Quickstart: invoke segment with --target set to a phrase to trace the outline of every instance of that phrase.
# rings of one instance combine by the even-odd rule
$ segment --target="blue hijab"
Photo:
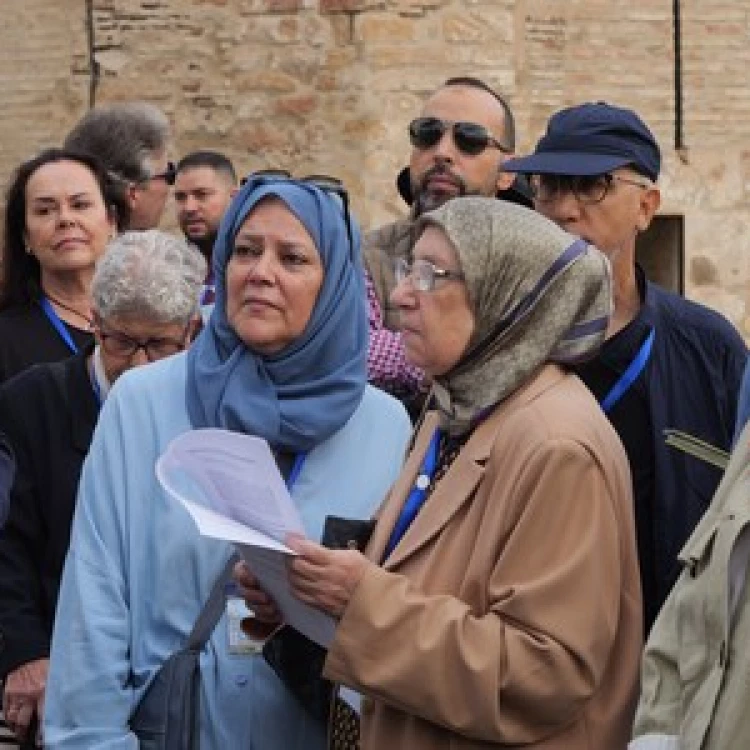
[[[350,246],[340,198],[306,182],[257,177],[249,180],[235,197],[220,227],[212,256],[217,300],[209,322],[189,350],[186,396],[189,417],[194,427],[218,427],[265,438],[272,447],[294,452],[307,451],[331,436],[347,422],[361,401],[366,384],[366,360],[368,333],[365,291],[357,226],[352,224],[352,248]],[[266,356],[253,351],[240,340],[226,317],[226,270],[238,230],[257,203],[267,196],[278,197],[307,229],[321,257],[325,277],[309,320],[302,334],[278,353]]]

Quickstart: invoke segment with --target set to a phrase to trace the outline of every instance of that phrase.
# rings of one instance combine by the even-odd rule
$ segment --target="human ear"
[[[647,230],[653,218],[660,206],[661,200],[660,190],[654,185],[643,190],[640,197],[638,217],[636,225],[639,232],[643,232]]]
[[[514,158],[514,154],[502,154],[498,167],[498,172],[496,182],[496,192],[500,192],[508,189],[512,187],[516,176],[515,173],[507,172],[503,170],[503,165],[506,160]]]

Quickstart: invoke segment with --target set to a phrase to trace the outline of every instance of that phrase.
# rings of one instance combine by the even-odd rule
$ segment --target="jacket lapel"
[[[511,396],[494,410],[475,430],[395,548],[382,565],[387,569],[396,568],[439,534],[452,518],[472,497],[485,472],[485,468],[498,432],[512,414],[566,376],[556,364],[544,367],[532,381]],[[404,468],[380,514],[379,523],[368,550],[368,556],[376,562],[380,562],[392,530],[415,480],[432,435],[438,424],[438,414],[432,411],[426,417]]]

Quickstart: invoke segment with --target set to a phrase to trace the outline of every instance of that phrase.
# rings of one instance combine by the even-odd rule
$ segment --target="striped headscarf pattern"
[[[446,429],[452,434],[463,433],[484,410],[496,405],[526,383],[542,365],[549,361],[570,364],[592,357],[603,341],[612,307],[609,260],[594,247],[570,234],[531,209],[490,198],[466,197],[451,200],[435,211],[424,214],[419,220],[418,231],[431,224],[443,230],[457,251],[475,318],[475,329],[465,354],[449,372],[437,378],[433,388]]]

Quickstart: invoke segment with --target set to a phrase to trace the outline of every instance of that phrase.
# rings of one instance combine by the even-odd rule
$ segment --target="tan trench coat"
[[[528,385],[507,400],[478,427],[383,566],[371,565],[357,588],[341,620],[326,662],[326,675],[366,693],[362,714],[364,750],[431,750],[497,747],[566,750],[619,750],[626,747],[634,711],[642,633],[642,615],[632,507],[631,481],[624,449],[595,401],[577,377],[549,364]],[[434,415],[428,415],[401,476],[384,504],[367,555],[378,564],[437,422]]]

